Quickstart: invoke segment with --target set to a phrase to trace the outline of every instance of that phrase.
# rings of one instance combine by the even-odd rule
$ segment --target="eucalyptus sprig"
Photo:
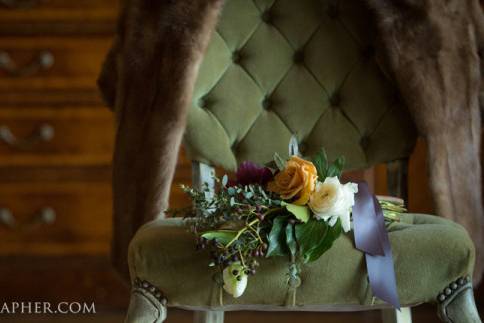
[[[193,204],[191,211],[186,213],[185,217],[192,230],[197,236],[197,247],[203,249],[210,249],[211,257],[210,266],[219,266],[226,267],[235,262],[241,262],[248,274],[255,274],[258,264],[257,257],[266,257],[269,246],[267,240],[271,224],[271,219],[285,210],[281,206],[282,202],[270,193],[265,191],[260,185],[239,185],[229,186],[225,176],[221,181],[217,180],[219,186],[217,192],[211,192],[207,189],[200,191],[185,186],[181,188],[191,197]]]

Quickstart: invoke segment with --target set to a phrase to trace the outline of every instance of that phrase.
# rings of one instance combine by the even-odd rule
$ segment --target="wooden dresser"
[[[111,268],[108,256],[111,242],[111,170],[114,130],[114,119],[112,114],[103,104],[96,86],[96,81],[102,62],[111,42],[118,11],[118,0],[0,0],[0,294],[2,301],[57,301],[64,300],[96,302],[98,309],[123,308],[128,300],[128,291]]]

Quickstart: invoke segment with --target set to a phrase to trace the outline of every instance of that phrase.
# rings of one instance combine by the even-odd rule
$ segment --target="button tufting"
[[[242,62],[243,58],[243,54],[241,50],[235,50],[232,55],[232,59],[233,63],[237,64],[238,65]]]
[[[265,110],[269,110],[273,105],[273,102],[271,98],[267,96],[262,102],[262,105]]]
[[[334,19],[338,17],[340,13],[339,11],[339,7],[338,7],[337,3],[333,2],[328,5],[327,13],[330,18]]]
[[[269,10],[265,10],[267,11],[264,11],[261,17],[263,22],[265,22],[267,24],[272,24],[273,22],[273,17],[274,19],[272,12]]]
[[[200,97],[202,98],[199,98],[198,102],[198,106],[201,108],[206,108],[206,98],[204,97]]]
[[[330,101],[331,105],[333,108],[337,108],[340,107],[341,103],[341,96],[339,92],[336,92],[331,96]]]
[[[375,56],[375,48],[371,45],[368,46],[362,50],[362,57],[366,60],[368,60]]]
[[[294,54],[293,59],[296,64],[301,64],[303,63],[305,58],[305,54],[303,49],[298,49]]]
[[[370,142],[370,138],[366,135],[362,137],[360,141],[360,145],[365,151],[369,146]]]
[[[211,100],[206,96],[202,96],[198,101],[198,106],[203,109],[209,108],[210,104],[211,106]]]

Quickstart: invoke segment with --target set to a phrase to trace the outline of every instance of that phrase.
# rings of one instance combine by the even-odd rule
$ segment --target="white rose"
[[[354,196],[358,191],[358,186],[354,183],[349,183],[342,185],[337,177],[329,177],[325,179],[324,183],[317,182],[315,190],[311,194],[308,204],[317,219],[322,219],[329,222],[332,227],[335,224],[338,218],[341,220],[342,227],[345,232],[350,231],[350,215],[352,207],[355,203]]]
[[[229,266],[224,269],[223,274],[223,279],[224,283],[223,286],[224,290],[235,298],[240,297],[244,292],[247,286],[248,278],[245,272],[245,268],[239,262],[235,262]]]

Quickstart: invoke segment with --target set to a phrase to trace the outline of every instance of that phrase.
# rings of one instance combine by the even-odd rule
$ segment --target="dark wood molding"
[[[105,35],[109,36],[113,35],[116,27],[116,21],[98,22],[90,22],[80,21],[76,22],[70,21],[67,22],[59,21],[53,23],[47,22],[29,22],[7,23],[0,23],[0,36],[33,36],[37,35],[42,36],[48,35],[55,36],[61,36],[70,35],[83,36],[96,35],[94,36]]]
[[[87,168],[85,167],[46,167],[40,168],[33,166],[35,167],[0,167],[0,176],[2,184],[16,182],[30,182],[34,181],[47,182],[57,182],[61,181],[70,182],[107,182],[111,180],[112,176],[112,170],[110,166],[92,166]]]
[[[97,311],[125,310],[129,300],[129,288],[115,272],[107,256],[95,256],[89,257],[80,255],[65,257],[52,257],[48,258],[42,257],[32,258],[16,257],[0,258],[0,288],[3,302],[36,301],[48,302],[75,301],[95,302]]]

